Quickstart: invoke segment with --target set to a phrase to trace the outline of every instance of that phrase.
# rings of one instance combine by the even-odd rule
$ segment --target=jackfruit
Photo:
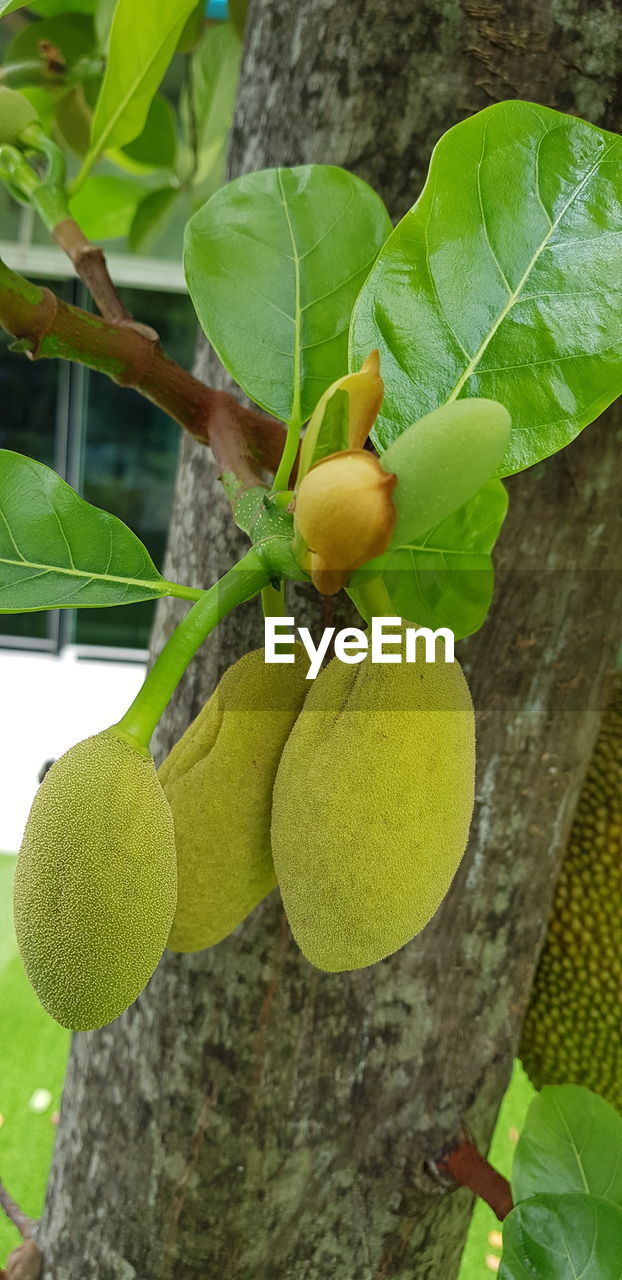
[[[77,744],[53,764],[40,786],[31,809],[17,863],[14,888],[14,914],[18,946],[29,979],[42,1005],[59,1023],[72,1030],[90,1030],[109,1023],[133,1002],[151,977],[164,950],[177,901],[173,820],[151,757],[110,729]]]
[[[329,972],[367,967],[399,949],[425,926],[445,896],[465,850],[474,799],[475,735],[473,709],[467,684],[458,663],[372,664],[368,656],[359,666],[347,666],[334,659],[315,681],[284,748],[274,787],[272,830],[273,857],[286,914],[298,945],[312,965]]]
[[[314,466],[303,480],[296,497],[294,520],[295,529],[309,549],[312,581],[318,590],[327,595],[335,594],[345,584],[351,572],[388,549],[397,516],[390,496],[397,478],[386,473],[374,455],[362,449],[333,453]]]
[[[577,1083],[601,1095],[622,1112],[622,911],[622,676],[618,674],[581,792],[559,876],[545,942],[538,964],[523,1027],[519,1055],[527,1072],[537,1089],[548,1084]]]
[[[0,86],[0,144],[11,144],[16,142],[25,129],[38,120],[37,112],[28,99],[20,93],[4,86]]]
[[[215,692],[160,768],[160,778],[174,817],[178,865],[178,904],[168,945],[173,951],[190,952],[210,947],[231,933],[276,885],[270,845],[270,814],[273,783],[282,750],[309,688],[301,647],[296,645],[295,662],[289,665],[265,664],[263,649],[247,654],[227,671]]]

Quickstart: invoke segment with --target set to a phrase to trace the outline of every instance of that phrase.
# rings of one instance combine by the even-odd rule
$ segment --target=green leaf
[[[140,135],[123,149],[123,155],[141,166],[152,169],[170,168],[174,165],[177,142],[175,123],[175,113],[171,104],[166,98],[158,93],[151,103],[145,125]]]
[[[180,194],[176,188],[168,186],[150,192],[139,202],[129,231],[128,241],[131,251],[137,252],[149,246],[160,233],[166,224]]]
[[[112,22],[117,0],[97,0],[95,15],[95,26],[98,43],[101,50],[107,52],[110,36]]]
[[[145,187],[131,179],[108,175],[96,175],[88,179],[78,193],[70,202],[71,213],[87,237],[93,240],[105,240],[118,238],[127,235],[131,228],[138,204],[144,197]]]
[[[289,169],[271,169],[245,175],[220,190],[190,221],[185,234],[185,270],[190,292],[201,326],[226,368],[252,399],[279,418],[299,425],[309,416],[323,391],[347,370],[347,330],[353,303],[391,226],[379,197],[360,179],[337,167],[313,165]]]
[[[5,53],[6,61],[27,61],[40,58],[39,42],[43,40],[47,41],[59,50],[67,66],[71,67],[81,58],[89,54],[95,47],[96,40],[93,20],[90,15],[79,13],[63,14],[29,23],[14,37]]]
[[[99,155],[104,149],[124,147],[141,133],[145,125],[150,105],[172,57],[187,18],[194,7],[195,0],[166,0],[165,4],[154,4],[152,0],[118,0],[112,21],[107,68],[94,113],[91,140],[91,155]]]
[[[352,320],[351,355],[353,368],[370,348],[379,346],[386,394],[374,439],[384,449],[412,421],[451,399],[474,396],[494,398],[504,404],[514,420],[511,439],[500,475],[522,470],[566,445],[622,392],[622,169],[619,138],[573,117],[524,102],[505,102],[490,107],[453,128],[437,143],[422,196],[391,235],[359,298]]]
[[[562,1195],[541,1195],[521,1203],[506,1217],[503,1228],[503,1253],[498,1280],[619,1280],[622,1273],[622,1210],[611,1202],[590,1195],[577,1193]]]
[[[418,625],[432,628],[447,627],[454,631],[457,640],[479,630],[486,617],[493,595],[494,573],[490,554],[506,516],[508,501],[503,483],[491,479],[476,495],[414,544],[392,549],[382,559],[383,577],[396,614]],[[370,573],[375,561],[359,573]],[[356,587],[356,573],[351,582]]]
[[[622,1206],[622,1116],[603,1098],[578,1085],[545,1086],[531,1103],[515,1154],[512,1172],[512,1188],[515,1201],[521,1201],[545,1191],[558,1192],[583,1191],[607,1199]]]
[[[28,0],[0,0],[0,18],[22,8],[25,8],[28,3]]]
[[[28,0],[28,9],[39,15],[48,17],[66,13],[75,13],[94,14],[97,6],[97,0]]]
[[[47,467],[12,451],[0,450],[0,613],[25,612],[54,608],[99,607],[133,603],[169,594],[181,595],[185,598],[198,598],[200,592],[170,584],[161,577],[140,540],[116,517],[85,502],[57,475]]]
[[[190,62],[189,88],[183,92],[181,103],[181,113],[192,158],[191,162],[192,180],[195,185],[206,183],[209,178],[213,184],[209,195],[220,186],[224,178],[227,137],[231,126],[238,80],[242,47],[239,38],[230,23],[220,23],[216,26],[208,26]]]

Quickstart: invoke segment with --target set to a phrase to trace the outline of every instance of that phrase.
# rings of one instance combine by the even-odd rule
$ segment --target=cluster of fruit
[[[473,710],[467,683],[457,662],[375,665],[367,658],[355,667],[333,660],[309,686],[302,649],[292,665],[267,665],[261,649],[235,663],[157,773],[151,756],[113,728],[76,745],[52,766],[35,797],[19,857],[15,885],[15,918],[18,941],[27,973],[44,1007],[62,1024],[78,1031],[107,1024],[132,1003],[149,980],[166,946],[185,953],[211,947],[232,932],[278,882],[291,929],[304,955],[318,968],[332,972],[368,966],[399,949],[426,925],[446,893],[466,846],[474,793],[475,736]]]

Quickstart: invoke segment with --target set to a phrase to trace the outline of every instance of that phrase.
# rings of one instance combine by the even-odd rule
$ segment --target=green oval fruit
[[[11,144],[17,141],[26,128],[38,120],[37,112],[27,98],[17,91],[4,87],[0,87],[0,144]]]
[[[410,426],[379,458],[383,470],[398,476],[392,499],[397,515],[391,546],[407,546],[408,540],[427,532],[469,500],[499,468],[510,436],[511,418],[504,406],[493,400],[470,398],[445,404]]]
[[[290,665],[265,664],[263,649],[248,654],[228,670],[215,692],[161,767],[160,777],[174,817],[178,865],[178,904],[168,946],[175,951],[190,952],[210,947],[231,933],[276,885],[270,845],[270,819],[272,790],[280,755],[310,686],[305,679],[307,666],[297,646],[297,661]]]
[[[110,1022],[134,1001],[149,980],[162,955],[171,926],[176,902],[176,875],[173,820],[152,760],[109,729],[74,746],[52,766],[38,790],[29,816],[17,864],[14,891],[14,909],[17,940],[27,974],[43,1007],[62,1025],[73,1030],[91,1030]]]
[[[603,716],[599,734],[579,799],[561,869],[545,940],[538,964],[523,1027],[519,1055],[535,1087],[574,1082],[600,1094],[622,1113],[622,1027],[619,1002],[622,991],[622,916],[620,910],[622,879],[622,673],[616,675],[612,696]]]
[[[399,949],[424,927],[444,898],[465,850],[474,798],[475,739],[473,709],[467,684],[458,663],[373,665],[367,657],[359,666],[346,666],[335,660],[316,679],[284,749],[274,788],[272,831],[273,858],[285,908],[295,939],[308,960],[321,970],[336,971],[366,967]]]

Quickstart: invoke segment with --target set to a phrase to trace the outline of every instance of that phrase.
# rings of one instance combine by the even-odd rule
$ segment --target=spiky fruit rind
[[[274,789],[272,832],[274,861],[285,908],[295,939],[307,958],[319,969],[337,971],[366,967],[399,949],[424,927],[444,898],[466,847],[474,795],[475,738],[473,710],[467,683],[458,664],[373,665],[367,658],[360,666],[346,666],[335,660],[317,678],[284,749]]]
[[[14,889],[15,926],[19,948],[29,979],[45,1009],[62,1025],[73,1030],[92,1030],[113,1020],[136,999],[154,972],[166,944],[176,904],[176,872],[173,821],[152,760],[109,729],[76,745],[52,765],[38,791],[29,816],[17,864]]]
[[[35,109],[26,97],[20,93],[7,87],[0,86],[0,144],[11,144],[17,141],[26,128],[37,121],[38,117]]]
[[[211,947],[231,933],[276,885],[270,842],[270,821],[272,790],[280,755],[309,687],[305,679],[307,667],[297,646],[294,665],[266,664],[263,649],[249,653],[227,671],[217,689],[161,767],[160,777],[174,817],[178,865],[178,904],[168,944],[173,951],[191,952]]]
[[[593,1090],[622,1111],[622,676],[618,676],[580,796],[560,873],[544,946],[540,957],[523,1028],[519,1055],[536,1088],[551,1084],[574,1083]]]

